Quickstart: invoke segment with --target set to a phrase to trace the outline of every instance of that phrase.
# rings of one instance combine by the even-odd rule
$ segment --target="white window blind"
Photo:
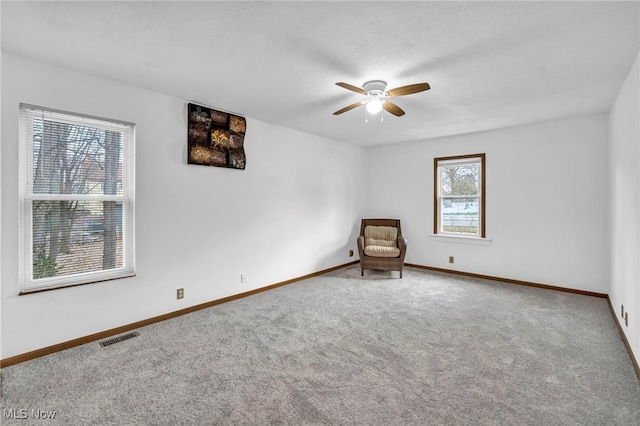
[[[20,109],[20,275],[20,292],[24,293],[125,277],[135,275],[134,237],[135,145],[135,126],[131,123],[119,122],[21,104]]]

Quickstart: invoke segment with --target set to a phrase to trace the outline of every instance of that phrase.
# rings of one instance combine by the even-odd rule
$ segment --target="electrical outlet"
[[[449,256],[449,263],[452,264],[454,263],[454,256]]]
[[[177,299],[183,299],[184,297],[184,289],[182,288],[178,289],[177,290]]]
[[[625,312],[624,318],[625,322],[625,326],[628,327],[628,312]]]
[[[240,279],[241,283],[246,283],[247,281],[247,275],[243,273],[243,274],[240,275]]]
[[[354,254],[353,250],[349,250],[349,257],[352,257]]]

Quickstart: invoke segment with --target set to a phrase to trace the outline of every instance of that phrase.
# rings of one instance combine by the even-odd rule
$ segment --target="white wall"
[[[349,262],[348,250],[353,249],[366,196],[367,155],[365,149],[247,118],[246,150],[247,166],[245,171],[186,165],[186,100],[175,98],[2,53],[2,259],[2,350],[1,357],[5,358],[198,304],[265,286]],[[137,277],[22,296],[18,296],[18,106],[20,102],[136,123],[136,239]],[[175,294],[178,287],[185,288],[185,299],[177,301]],[[216,99],[195,100],[215,108]],[[240,273],[247,273],[248,283],[240,284]]]
[[[611,248],[611,281],[610,298],[618,319],[634,353],[636,360],[640,364],[640,104],[639,61],[637,57],[610,113],[610,170]],[[621,317],[621,305],[624,305],[628,318],[629,325],[625,326],[624,321]]]
[[[409,240],[406,262],[428,266],[608,294],[607,173],[607,115],[596,115],[564,120],[546,122],[472,134],[376,148],[370,154],[370,216],[399,217],[402,221],[403,233]],[[490,246],[474,245],[437,241],[429,237],[433,232],[433,158],[475,153],[486,153],[486,234],[492,240]],[[448,264],[448,256],[454,256],[455,264]]]

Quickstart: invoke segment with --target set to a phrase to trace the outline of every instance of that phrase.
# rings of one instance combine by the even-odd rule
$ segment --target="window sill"
[[[466,236],[448,235],[436,234],[432,234],[428,236],[430,240],[442,242],[447,242],[465,244],[475,245],[490,246],[492,239],[488,238],[472,237]]]

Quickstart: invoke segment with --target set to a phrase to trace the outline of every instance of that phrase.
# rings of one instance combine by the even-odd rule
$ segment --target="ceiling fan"
[[[421,83],[403,86],[390,90],[386,90],[387,82],[380,80],[372,80],[364,83],[362,88],[351,85],[347,83],[339,82],[335,84],[348,90],[367,96],[365,100],[360,101],[345,107],[333,113],[333,115],[338,115],[365,104],[368,113],[375,114],[379,112],[383,109],[396,116],[401,116],[405,114],[403,110],[395,104],[389,101],[387,98],[408,95],[431,89],[428,83]]]

